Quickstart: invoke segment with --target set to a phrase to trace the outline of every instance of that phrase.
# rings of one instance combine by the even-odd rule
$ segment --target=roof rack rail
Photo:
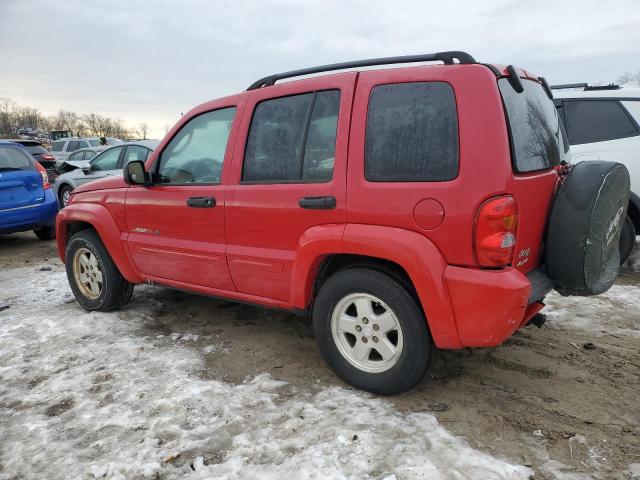
[[[621,88],[620,86],[612,83],[607,85],[599,85],[591,86],[586,83],[573,83],[571,84],[566,84],[554,85],[549,88],[554,89],[560,89],[581,88],[585,91],[610,90],[616,90]]]
[[[251,84],[247,90],[251,90],[274,85],[276,81],[288,78],[344,69],[372,66],[435,61],[441,61],[445,64],[450,65],[455,64],[454,59],[457,59],[459,64],[472,64],[476,63],[475,59],[468,53],[460,51],[446,51],[430,54],[425,54],[378,58],[363,60],[338,63],[307,68],[280,73],[264,77]]]

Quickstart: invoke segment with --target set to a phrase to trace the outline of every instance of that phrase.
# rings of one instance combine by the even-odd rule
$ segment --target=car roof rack
[[[446,51],[437,53],[378,58],[338,63],[307,68],[270,75],[262,78],[251,84],[247,90],[251,90],[274,85],[276,81],[289,78],[344,69],[393,64],[422,62],[441,61],[447,65],[452,65],[457,58],[459,64],[475,64],[476,60],[468,53],[460,51]]]
[[[618,85],[613,83],[606,85],[599,85],[591,86],[586,83],[573,83],[571,84],[564,84],[554,85],[549,88],[554,89],[564,89],[581,88],[585,91],[610,90],[616,90],[622,88]]]

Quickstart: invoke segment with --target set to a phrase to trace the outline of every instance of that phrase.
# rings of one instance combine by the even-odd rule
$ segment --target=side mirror
[[[151,185],[150,176],[145,170],[144,162],[139,160],[135,160],[126,164],[125,168],[123,170],[123,174],[125,182],[129,185],[144,185],[146,186]]]
[[[89,166],[85,166],[87,167],[82,167],[82,170],[85,175],[90,173],[91,171],[91,167]]]

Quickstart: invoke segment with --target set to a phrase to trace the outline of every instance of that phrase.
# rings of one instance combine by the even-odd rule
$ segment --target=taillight
[[[510,194],[489,199],[480,206],[476,219],[474,241],[475,239],[475,253],[478,264],[485,267],[497,267],[506,266],[511,263],[516,241],[516,236],[518,217],[517,205],[515,200]]]
[[[48,161],[52,161],[56,159],[55,158],[53,155],[49,154],[42,154],[41,156],[42,160]]]
[[[42,165],[36,162],[37,170],[38,170],[42,177],[42,188],[45,189],[49,189],[51,186],[48,179],[48,175],[46,171]]]

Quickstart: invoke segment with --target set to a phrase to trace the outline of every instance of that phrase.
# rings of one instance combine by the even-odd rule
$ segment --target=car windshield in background
[[[563,160],[568,161],[568,145],[555,106],[546,94],[541,84],[530,80],[520,79],[524,89],[521,93],[516,92],[507,79],[498,80],[499,88],[505,105],[510,128],[511,144],[514,167],[517,172],[523,173],[552,168],[560,164]]]
[[[33,155],[45,154],[49,152],[41,145],[37,144],[25,144],[24,147]]]
[[[19,148],[9,146],[0,147],[0,171],[25,170],[33,170],[35,166],[32,158]]]

